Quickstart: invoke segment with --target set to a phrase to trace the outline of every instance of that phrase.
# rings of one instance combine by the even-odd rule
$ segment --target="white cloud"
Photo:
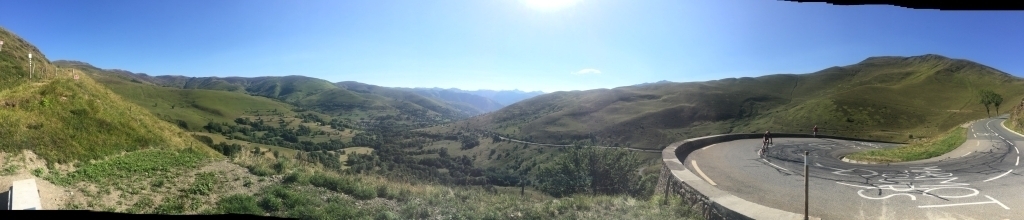
[[[597,74],[599,74],[602,72],[600,70],[588,68],[589,69],[584,69],[574,72],[572,72],[572,74],[577,75]]]

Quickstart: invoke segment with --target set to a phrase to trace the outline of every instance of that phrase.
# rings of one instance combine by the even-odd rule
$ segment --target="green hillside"
[[[494,100],[467,92],[463,91],[438,89],[416,88],[410,89],[404,88],[401,90],[411,91],[423,96],[437,100],[441,100],[458,109],[475,116],[481,114],[494,111],[505,106]]]
[[[590,139],[599,144],[613,146],[617,145],[656,149],[677,140],[713,134],[759,132],[770,129],[775,132],[809,133],[816,124],[823,133],[836,135],[902,142],[936,135],[964,122],[986,116],[984,105],[978,104],[977,90],[990,89],[1011,100],[1024,99],[1024,81],[998,70],[970,61],[929,54],[915,57],[873,57],[852,65],[829,68],[809,74],[780,74],[757,77],[732,78],[712,81],[679,83],[666,82],[596,90],[550,93],[517,103],[495,112],[461,122],[457,126],[493,131],[515,138],[547,143],[567,143],[572,140]]]
[[[98,159],[128,151],[150,148],[171,149],[188,148],[193,141],[180,129],[171,124],[160,120],[148,111],[123,99],[95,81],[88,75],[80,75],[76,81],[68,70],[52,65],[38,49],[5,29],[0,29],[0,40],[5,42],[0,57],[0,123],[0,146],[0,152],[18,152],[22,150],[30,150],[47,162],[64,164],[79,161]],[[32,53],[34,73],[29,70],[27,53]],[[203,148],[196,148],[212,155],[213,151]]]
[[[463,102],[447,102],[441,97],[428,97],[409,91],[354,82],[331,83],[325,80],[303,76],[263,77],[223,77],[150,76],[143,74],[117,70],[103,70],[78,61],[61,61],[61,65],[104,72],[125,82],[189,90],[211,90],[224,91],[247,95],[261,96],[302,108],[313,109],[323,113],[341,116],[370,115],[400,117],[409,123],[422,127],[463,119],[484,112]]]

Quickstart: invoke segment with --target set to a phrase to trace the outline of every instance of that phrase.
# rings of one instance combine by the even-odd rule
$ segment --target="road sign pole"
[[[808,156],[809,152],[805,150],[804,155],[804,174],[805,178],[804,185],[805,189],[804,204],[804,220],[808,220],[809,219],[808,214],[808,206],[809,208],[808,195],[809,190],[808,188],[809,182],[808,167]]]

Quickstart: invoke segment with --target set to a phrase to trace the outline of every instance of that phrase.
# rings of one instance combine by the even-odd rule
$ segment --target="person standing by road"
[[[818,131],[818,128],[816,124],[813,128],[813,134],[815,138]]]

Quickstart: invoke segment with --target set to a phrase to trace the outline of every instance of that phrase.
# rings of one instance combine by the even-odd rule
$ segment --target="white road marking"
[[[1020,156],[1017,156],[1015,166],[1019,166]]]
[[[980,146],[981,141],[980,140],[976,142],[976,146]]]
[[[819,163],[815,163],[815,165],[821,167],[825,167]]]
[[[875,189],[878,187],[872,187],[862,186],[850,184],[840,182],[836,182],[836,183],[849,186],[858,187],[869,189]]]
[[[700,176],[712,185],[718,185],[714,182],[701,171],[698,166],[696,160],[692,160],[692,165],[696,171],[697,171]]]
[[[770,165],[783,170],[789,171],[789,170],[782,167],[776,165],[772,163],[767,161],[768,160],[762,159],[764,161]]]
[[[976,138],[977,138],[977,134],[975,133],[972,135]]]
[[[941,205],[937,205],[917,206],[920,208],[926,208],[945,207],[953,206],[966,205],[974,205],[981,204],[994,203],[998,204],[1005,209],[1009,209],[1010,208],[1006,206],[997,200],[987,195],[984,196],[988,198],[993,201],[987,202],[981,202],[967,203],[951,204]]]
[[[973,152],[968,152],[968,153],[962,156],[963,157],[964,157],[974,152],[972,151]]]
[[[983,181],[984,182],[986,182],[997,179],[1009,174],[1009,173],[1013,171],[1011,168],[1010,170],[1005,173],[1000,175]]]
[[[1014,147],[1016,153],[1019,154],[1020,154],[1019,149],[1016,147]]]

